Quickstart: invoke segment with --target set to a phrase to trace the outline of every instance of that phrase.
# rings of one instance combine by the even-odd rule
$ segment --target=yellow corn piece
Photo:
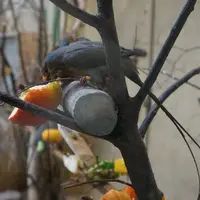
[[[42,136],[43,141],[50,143],[58,143],[62,140],[62,136],[58,129],[47,129],[43,131]]]
[[[123,158],[119,159],[118,159],[114,161],[114,170],[116,173],[123,174],[127,174],[127,171]]]
[[[166,200],[166,198],[163,194],[162,200]]]

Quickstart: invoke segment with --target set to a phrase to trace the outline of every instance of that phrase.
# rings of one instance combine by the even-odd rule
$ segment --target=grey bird
[[[66,46],[58,48],[47,55],[44,61],[42,68],[42,73],[46,80],[49,80],[57,78],[65,78],[69,77],[74,78],[80,78],[86,76],[90,76],[93,82],[104,87],[106,83],[106,80],[108,76],[108,69],[106,65],[105,55],[104,51],[104,47],[101,42],[97,42],[91,41],[85,38],[77,38],[76,42],[73,42]],[[131,56],[138,57],[138,56],[142,57],[146,57],[146,52],[140,49],[136,49],[132,50],[120,47],[121,57],[121,67],[123,68],[125,76],[126,76],[137,84],[141,84],[141,81],[138,75],[138,70],[137,72],[136,64],[131,58]]]

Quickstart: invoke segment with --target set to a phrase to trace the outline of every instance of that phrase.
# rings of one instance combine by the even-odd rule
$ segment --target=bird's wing
[[[82,40],[72,43],[68,46],[63,49],[64,53],[63,62],[69,64],[67,65],[73,66],[79,68],[89,69],[90,68],[95,68],[106,64],[105,58],[105,54],[103,44],[100,42],[93,42],[86,40]],[[121,53],[122,59],[127,58],[128,58],[133,55],[135,55],[134,51],[128,49],[122,48],[121,49]]]
[[[124,48],[125,47],[120,47],[121,56],[124,57],[137,56],[141,57],[145,57],[147,54],[148,53],[144,50],[139,48],[134,48],[133,50]],[[101,47],[103,48],[103,46],[102,42],[94,41],[92,41],[84,37],[79,37],[76,39],[76,43],[78,40],[78,42],[83,43],[87,45],[91,45]]]
[[[48,68],[51,72],[60,68],[60,69],[65,70],[63,69],[69,70],[69,68],[72,68],[77,71],[86,71],[94,73],[97,68],[101,69],[103,65],[105,69],[104,71],[103,69],[103,75],[106,70],[107,70],[103,45],[101,42],[93,42],[86,40],[79,40],[81,41],[74,42],[67,46],[57,49],[48,55],[45,60],[45,65],[44,69]],[[128,50],[124,48],[121,48],[122,62],[121,66],[126,65],[124,62],[128,59],[129,61],[128,67],[132,68],[133,64],[130,65],[131,60],[128,56],[131,54],[132,50]],[[102,73],[102,68],[99,73],[97,69],[97,74]]]

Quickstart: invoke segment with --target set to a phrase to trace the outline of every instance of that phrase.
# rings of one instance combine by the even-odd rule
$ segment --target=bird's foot
[[[81,85],[85,85],[91,81],[91,77],[89,76],[85,76],[80,78],[80,83]]]

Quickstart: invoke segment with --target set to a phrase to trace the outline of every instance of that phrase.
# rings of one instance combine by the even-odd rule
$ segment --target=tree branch
[[[75,34],[77,34],[79,28],[80,30],[82,23],[79,19],[76,19],[71,28],[71,32]],[[86,5],[85,4],[85,0],[77,0],[75,1],[76,7],[77,7],[81,10],[85,10]]]
[[[181,86],[185,83],[186,83],[194,76],[200,74],[200,67],[197,68],[192,70],[168,88],[159,98],[159,100],[161,104],[174,92]],[[140,127],[139,131],[143,138],[145,138],[144,137],[149,126],[152,121],[157,113],[160,107],[158,104],[154,104],[143,122],[142,123]]]
[[[128,120],[124,126],[125,127],[123,131],[124,131],[122,135],[117,139],[111,140],[111,141],[115,146],[119,148],[122,155],[124,159],[128,172],[132,185],[136,192],[138,199],[143,200],[160,200],[162,199],[162,195],[159,189],[158,189],[150,163],[145,145],[142,140],[137,127],[133,123],[133,122]]]
[[[61,186],[63,189],[67,189],[80,186],[87,184],[102,183],[107,183],[112,182],[124,184],[129,186],[133,186],[129,183],[121,180],[115,179],[106,179],[102,180],[95,180],[82,182],[74,184],[70,184],[70,185],[67,183],[62,183]]]
[[[108,67],[109,75],[109,91],[117,104],[119,109],[118,122],[115,132],[110,136],[106,139],[119,148],[125,161],[132,184],[137,193],[138,199],[145,200],[145,199],[154,200],[160,200],[162,197],[159,191],[154,177],[146,150],[145,146],[140,135],[138,131],[137,124],[134,113],[135,107],[130,101],[125,81],[125,77],[120,65],[121,61],[120,51],[115,22],[113,9],[112,0],[97,0],[98,12],[98,16],[102,22],[97,29],[101,36],[105,49],[106,63]]]
[[[112,0],[97,0],[98,10],[98,14],[97,18],[98,24],[94,26],[98,31],[102,39],[105,49],[105,53],[106,63],[108,67],[108,88],[109,92],[114,99],[119,111],[118,118],[118,122],[115,131],[110,135],[102,138],[111,142],[119,148],[124,158],[130,177],[133,186],[136,190],[137,195],[140,200],[159,200],[163,197],[158,190],[148,157],[145,146],[143,142],[141,137],[138,132],[136,116],[135,112],[136,106],[132,104],[132,101],[129,97],[126,85],[124,73],[121,67],[121,61],[120,50],[115,23],[113,8],[112,4]],[[85,15],[82,16],[82,14],[78,16],[76,12],[81,12],[74,8],[73,11],[69,9],[70,4],[66,5],[67,9],[64,9],[63,5],[56,2],[61,2],[61,0],[49,0],[53,2],[58,6],[62,8],[61,9],[76,17],[77,17],[81,20]],[[87,20],[84,21],[87,23]],[[128,143],[128,145],[124,144]],[[91,25],[90,23],[87,24]]]
[[[45,118],[51,121],[53,121],[57,123],[79,132],[83,132],[72,119],[63,115],[56,113],[58,112],[48,110],[35,105],[28,102],[22,100],[16,97],[11,96],[2,92],[0,92],[0,100],[15,107],[19,108],[27,112],[30,112],[35,115],[38,116]]]
[[[39,17],[38,24],[39,25],[38,30],[39,34],[37,35],[39,36],[38,39],[38,62],[41,67],[42,65],[45,54],[44,56],[44,40],[48,38],[43,38],[45,37],[43,33],[44,33],[44,16],[45,18],[44,13],[44,1],[40,1]]]
[[[178,81],[181,80],[177,77],[176,77],[169,73],[165,71],[161,71],[161,74],[165,75],[169,77],[174,80]],[[198,90],[200,90],[200,86],[197,85],[187,81],[186,84]]]
[[[113,12],[113,5],[112,0],[97,0],[98,13],[100,17],[105,19],[112,18],[114,17]]]
[[[9,5],[11,10],[14,23],[15,28],[17,33],[18,45],[19,54],[20,58],[22,71],[25,83],[28,84],[29,82],[26,69],[25,66],[24,60],[23,57],[24,56],[23,53],[22,44],[21,35],[18,25],[17,17],[16,16],[14,7],[13,2],[13,0],[9,0]]]
[[[7,81],[5,75],[5,70],[6,66],[4,57],[4,53],[6,40],[7,39],[6,36],[6,32],[7,28],[5,24],[3,27],[3,34],[1,48],[0,47],[1,55],[1,60],[2,68],[1,72],[3,81],[4,82],[5,90],[7,93],[8,94],[10,93]]]
[[[99,21],[97,17],[86,12],[80,9],[64,0],[49,0],[57,6],[62,10],[65,12],[66,12],[76,18],[91,26],[96,27],[98,26],[98,21]]]
[[[163,46],[147,78],[144,83],[143,87],[141,88],[136,96],[140,105],[141,106],[144,100],[147,95],[147,91],[149,91],[153,85],[156,80],[158,75],[162,68],[165,62],[165,61],[169,54],[178,36],[187,20],[187,19],[192,11],[193,11],[197,0],[187,0],[187,1],[184,7],[177,20],[172,28],[170,33]]]
[[[114,99],[117,104],[117,105],[121,105],[125,103],[128,98],[128,93],[126,85],[124,73],[121,67],[120,66],[121,60],[119,43],[115,24],[114,13],[113,9],[112,0],[97,0],[98,12],[98,17],[100,18],[101,22],[98,28],[96,29],[98,30],[103,42],[105,49],[106,64],[107,64],[109,73],[108,84],[109,92]]]

